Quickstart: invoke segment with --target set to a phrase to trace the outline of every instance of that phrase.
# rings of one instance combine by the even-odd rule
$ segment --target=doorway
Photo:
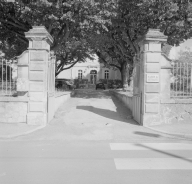
[[[96,84],[97,79],[97,75],[93,74],[90,74],[90,80],[91,84]]]
[[[91,70],[90,75],[90,83],[95,85],[97,81],[97,71],[95,70]]]

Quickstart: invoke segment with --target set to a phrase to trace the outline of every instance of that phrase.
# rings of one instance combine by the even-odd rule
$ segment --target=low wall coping
[[[110,92],[114,93],[119,94],[119,95],[126,96],[126,97],[132,98],[133,97],[133,95],[128,94],[128,92],[124,92],[122,93],[119,91],[110,90]],[[127,94],[126,94],[127,93]]]
[[[68,91],[58,94],[55,95],[55,98],[66,95],[69,95],[73,92],[69,91]]]
[[[192,104],[192,99],[161,99],[161,104]]]
[[[29,101],[29,97],[0,97],[0,102],[28,102]]]

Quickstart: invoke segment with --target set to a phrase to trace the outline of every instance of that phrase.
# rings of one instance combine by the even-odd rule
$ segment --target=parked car
[[[75,89],[75,85],[70,81],[65,81],[65,83],[68,87],[71,91],[72,90]]]
[[[75,86],[71,81],[63,80],[57,80],[56,78],[55,86],[57,90],[72,90],[76,87]]]
[[[104,83],[100,83],[102,82],[96,84],[96,91],[97,89],[101,89],[105,90],[106,89]]]

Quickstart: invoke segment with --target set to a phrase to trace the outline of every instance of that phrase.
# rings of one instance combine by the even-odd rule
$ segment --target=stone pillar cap
[[[25,37],[29,40],[41,40],[46,39],[47,42],[51,45],[53,42],[54,41],[52,36],[51,36],[47,30],[44,26],[32,26],[34,27],[27,32],[25,32]]]
[[[149,41],[155,41],[166,42],[168,37],[169,36],[165,36],[161,31],[160,33],[160,29],[149,29],[147,33],[144,37],[143,39]]]

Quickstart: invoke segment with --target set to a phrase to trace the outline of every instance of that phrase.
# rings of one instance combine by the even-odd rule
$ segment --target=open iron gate
[[[142,114],[141,109],[141,105],[142,95],[136,95],[138,96],[133,96],[132,99],[133,100],[132,103],[132,111],[133,119],[136,121],[140,124],[141,124],[141,112]]]

